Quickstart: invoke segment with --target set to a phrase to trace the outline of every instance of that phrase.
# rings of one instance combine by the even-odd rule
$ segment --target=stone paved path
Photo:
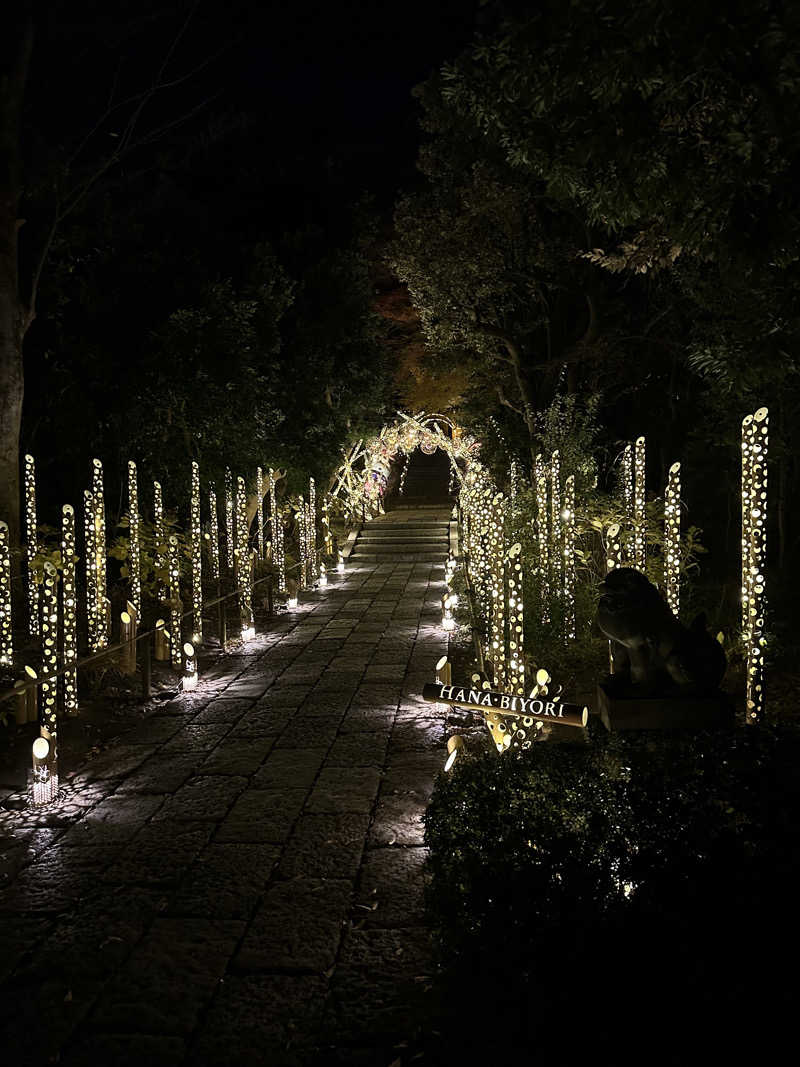
[[[423,860],[421,815],[444,756],[445,724],[441,709],[421,703],[418,694],[447,645],[440,628],[444,541],[430,559],[424,544],[395,542],[398,554],[357,550],[344,581],[333,576],[327,591],[307,595],[299,609],[224,663],[195,693],[182,695],[83,767],[68,785],[68,798],[54,815],[4,812],[0,819],[0,1048],[13,1051],[8,1063],[167,1065],[392,1063],[429,974],[429,938],[422,924]],[[413,534],[417,513],[397,511],[367,526],[370,535]]]

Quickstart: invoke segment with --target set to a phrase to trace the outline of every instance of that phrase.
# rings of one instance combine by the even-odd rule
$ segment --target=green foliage
[[[593,1044],[604,1041],[589,1024],[594,1008],[584,991],[606,989],[623,992],[630,1020],[680,982],[683,1010],[698,996],[705,1005],[721,990],[723,1002],[747,986],[773,950],[764,926],[776,906],[774,892],[787,907],[797,892],[800,857],[800,787],[795,770],[800,751],[800,733],[795,729],[750,728],[710,733],[634,733],[610,735],[592,724],[589,743],[537,743],[526,753],[487,753],[457,761],[452,773],[439,776],[425,820],[431,882],[427,900],[445,967],[444,1004],[459,1004],[478,974],[483,995],[482,1016],[463,1038],[493,1045],[496,1055],[521,1038],[542,1044],[548,1034],[569,1046],[563,1027],[579,1004],[584,1017],[582,1029]],[[772,901],[749,934],[755,902]],[[500,1031],[490,1023],[497,1011],[516,1023]],[[776,915],[771,936],[783,925]],[[595,1010],[607,1011],[603,997]],[[517,1020],[530,1019],[530,1031]]]

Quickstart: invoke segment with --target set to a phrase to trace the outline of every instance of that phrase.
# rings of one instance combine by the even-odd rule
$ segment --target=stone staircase
[[[398,562],[424,562],[443,563],[447,556],[449,547],[449,522],[446,510],[432,509],[414,509],[413,513],[398,509],[365,524],[356,541],[350,559],[357,564],[393,563]]]

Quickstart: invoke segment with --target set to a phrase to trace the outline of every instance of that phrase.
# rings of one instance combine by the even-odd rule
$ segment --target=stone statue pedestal
[[[705,696],[687,697],[645,697],[612,695],[604,684],[600,682],[597,689],[597,706],[604,725],[610,731],[639,729],[658,730],[683,729],[707,729],[734,726],[734,709],[729,697],[720,690]]]

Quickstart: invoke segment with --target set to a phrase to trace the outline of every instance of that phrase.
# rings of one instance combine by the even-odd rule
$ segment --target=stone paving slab
[[[424,862],[422,813],[445,756],[446,710],[418,699],[448,641],[439,626],[444,561],[349,563],[345,579],[332,575],[326,593],[303,594],[299,610],[276,617],[273,630],[219,661],[195,692],[171,700],[70,776],[63,803],[52,812],[0,814],[0,983],[0,1022],[7,1045],[27,1055],[24,1035],[45,1027],[30,1062],[167,1066],[256,1062],[299,1067],[327,1064],[390,1064],[415,1012],[422,1011],[431,955],[422,909]]]

